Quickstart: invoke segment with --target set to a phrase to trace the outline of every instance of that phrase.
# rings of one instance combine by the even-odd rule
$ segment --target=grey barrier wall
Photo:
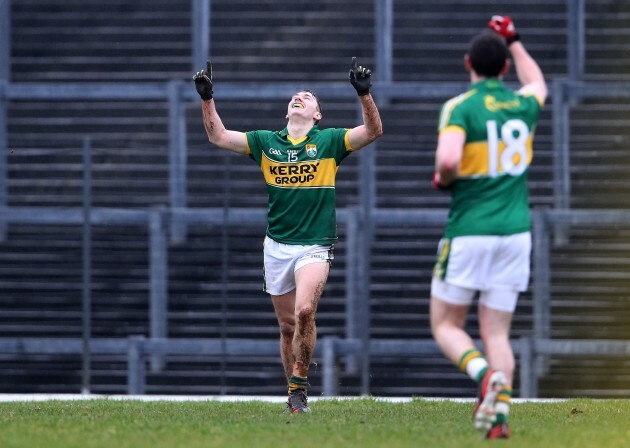
[[[106,223],[121,222],[149,226],[150,250],[150,339],[136,337],[128,342],[91,341],[87,355],[83,344],[84,356],[109,350],[118,353],[129,353],[129,393],[144,393],[144,359],[150,356],[153,372],[161,369],[161,357],[166,354],[192,354],[255,355],[276,354],[278,344],[274,341],[224,340],[167,340],[167,298],[168,256],[166,213],[164,209],[145,211],[106,209],[95,208],[89,215],[92,223]],[[630,225],[630,212],[615,210],[562,210],[540,209],[533,212],[534,257],[532,261],[534,326],[531,335],[513,343],[516,352],[520,355],[521,383],[521,396],[534,397],[538,395],[538,379],[544,372],[548,357],[553,354],[570,355],[595,354],[621,356],[630,355],[630,341],[581,340],[550,340],[550,238],[555,226],[597,226]],[[337,356],[354,356],[361,360],[362,394],[369,395],[369,359],[371,355],[408,356],[440,353],[432,341],[389,340],[380,342],[370,338],[366,330],[369,326],[369,304],[364,295],[357,294],[361,281],[366,275],[360,271],[365,267],[350,257],[345,268],[349,282],[346,291],[346,338],[323,341],[324,394],[336,394],[335,366]],[[233,209],[226,215],[222,209],[176,209],[169,212],[172,218],[188,224],[225,225],[261,223],[265,218],[265,210]],[[83,209],[61,210],[33,208],[20,208],[0,207],[0,218],[9,223],[80,223],[84,218]],[[444,210],[390,210],[375,212],[374,226],[428,226],[443,223],[447,217]],[[0,350],[15,354],[31,352],[51,353],[78,352],[72,339],[64,340],[70,345],[64,346],[63,339],[10,339],[0,339]],[[360,232],[356,227],[358,211],[341,209],[339,220],[347,226],[349,236]],[[356,246],[350,253],[360,253],[363,243],[357,238],[350,241]],[[239,347],[226,351],[226,347]],[[83,278],[89,284],[90,278]]]
[[[5,0],[0,6],[0,206],[7,205],[7,125],[6,116],[7,102],[13,100],[83,99],[88,100],[136,99],[142,100],[159,99],[169,100],[170,208],[185,207],[187,203],[185,181],[187,150],[185,133],[186,125],[183,110],[184,102],[196,99],[196,94],[179,81],[171,81],[167,86],[159,84],[89,84],[37,83],[37,85],[12,83],[10,78],[11,62],[11,31],[10,27],[11,1]],[[373,32],[375,47],[376,68],[381,74],[374,90],[377,102],[382,103],[397,98],[446,98],[465,90],[466,85],[457,83],[394,83],[393,78],[393,31],[394,0],[374,0],[375,21]],[[573,92],[583,92],[582,88],[575,86],[565,89],[560,82],[554,89],[554,195],[556,208],[566,208],[570,189],[568,174],[568,121],[567,102]],[[568,63],[567,71],[570,82],[581,81],[584,70],[585,46],[585,0],[566,0]],[[212,0],[191,0],[190,19],[192,36],[191,65],[192,72],[204,66],[205,60],[211,56],[211,44],[209,39],[212,8]],[[252,98],[282,98],[303,87],[300,85],[276,84],[248,86],[222,83],[222,96],[227,99]],[[373,198],[374,182],[370,159],[372,152],[367,151],[361,154],[361,163],[369,169],[361,171],[361,191],[365,193],[361,199],[362,207],[367,211]],[[312,86],[314,90],[336,98],[353,96],[345,84],[326,83]],[[185,226],[175,221],[171,227],[171,241],[180,241],[185,235]],[[0,239],[6,232],[0,222]]]
[[[84,310],[89,311],[89,247],[90,223],[124,223],[148,227],[150,243],[150,338],[109,341],[90,340],[89,313],[84,318],[84,337],[81,345],[75,340],[0,340],[0,347],[10,353],[84,353],[84,392],[89,390],[89,356],[94,353],[129,353],[129,393],[140,393],[144,390],[143,361],[149,357],[153,371],[162,369],[164,355],[182,353],[183,346],[197,348],[199,354],[225,352],[234,344],[255,353],[272,353],[271,345],[257,346],[251,341],[169,341],[167,313],[168,295],[168,246],[186,239],[188,224],[224,225],[264,223],[265,209],[189,209],[186,194],[187,151],[185,105],[198,100],[187,84],[180,81],[164,83],[88,83],[80,84],[11,82],[10,1],[0,2],[0,239],[6,237],[6,225],[10,223],[59,224],[84,224]],[[162,100],[168,103],[169,151],[169,207],[143,210],[91,208],[89,187],[85,191],[84,209],[10,207],[7,192],[7,102],[12,101],[41,100]],[[513,342],[521,358],[521,395],[537,396],[537,379],[544,373],[550,354],[604,353],[628,355],[625,341],[554,341],[550,339],[550,252],[553,242],[567,242],[567,229],[576,225],[630,225],[628,212],[613,210],[571,210],[570,110],[573,104],[588,98],[630,98],[630,84],[601,84],[583,82],[585,34],[584,0],[569,0],[567,4],[568,80],[557,79],[552,82],[553,172],[554,209],[534,211],[533,308],[533,330],[530,338]],[[380,342],[369,337],[369,291],[370,271],[367,263],[373,230],[379,226],[442,225],[446,216],[446,210],[380,210],[374,206],[375,177],[372,150],[360,153],[360,200],[359,207],[339,210],[340,223],[347,226],[349,253],[346,266],[346,294],[345,339],[324,341],[321,354],[324,358],[326,394],[335,394],[334,365],[338,356],[348,357],[347,368],[361,373],[363,394],[369,393],[369,356],[384,352],[411,356],[435,350],[431,342],[421,341],[407,349],[408,341]],[[467,83],[441,82],[395,82],[393,78],[392,20],[394,0],[375,0],[375,58],[382,75],[373,87],[378,104],[398,99],[430,99],[450,97],[466,89]],[[193,39],[191,66],[193,71],[204,64],[211,51],[208,35],[212,6],[210,0],[191,0]],[[250,85],[223,83],[221,88],[224,99],[272,99],[283,98],[304,86],[290,83],[269,83]],[[314,83],[313,89],[333,98],[352,98],[354,94],[345,83]]]
[[[187,203],[186,192],[187,150],[184,104],[195,99],[195,93],[185,88],[182,82],[174,81],[165,85],[157,83],[149,85],[99,83],[91,85],[81,85],[46,83],[39,83],[35,86],[23,83],[8,83],[0,80],[0,206],[7,204],[7,155],[8,151],[6,105],[8,101],[31,100],[35,99],[43,101],[80,99],[95,100],[130,99],[160,99],[168,101],[169,113],[169,162],[170,208],[185,208]],[[622,83],[599,85],[591,83],[555,80],[552,85],[553,153],[553,176],[554,208],[566,209],[570,207],[571,188],[570,171],[570,131],[571,125],[569,113],[572,102],[589,98],[630,98],[630,84]],[[466,89],[466,83],[385,83],[376,83],[375,94],[377,101],[381,98],[394,99],[425,99],[446,98]],[[283,98],[301,88],[298,84],[270,83],[253,86],[226,83],[222,87],[222,95],[227,99],[243,99],[255,96],[261,99],[274,99]],[[365,151],[358,154],[365,169],[361,169],[360,186],[362,207],[369,218],[373,206],[374,175],[371,160],[374,151]],[[353,94],[349,92],[345,83],[314,84],[313,89],[336,98],[350,98]],[[172,223],[170,239],[174,243],[185,239],[185,226],[176,220]],[[6,233],[5,229],[0,235],[1,240]]]

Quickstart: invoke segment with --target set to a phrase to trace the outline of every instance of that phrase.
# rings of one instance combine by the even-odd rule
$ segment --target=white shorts
[[[324,262],[331,263],[333,259],[333,245],[291,245],[277,242],[268,237],[265,237],[264,244],[264,283],[263,290],[268,293],[275,296],[284,294],[296,288],[294,272],[307,264]]]
[[[438,259],[435,265],[431,287],[431,296],[456,305],[470,305],[476,292],[479,291],[479,302],[488,307],[501,311],[514,312],[519,292],[525,291],[528,287],[530,275],[531,232],[504,236],[464,236],[451,239],[442,239],[438,247]]]

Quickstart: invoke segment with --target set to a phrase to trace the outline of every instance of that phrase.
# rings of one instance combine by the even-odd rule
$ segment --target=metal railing
[[[127,356],[127,394],[138,395],[147,393],[146,374],[146,363],[153,356],[184,356],[207,357],[218,356],[279,357],[279,346],[277,341],[246,339],[150,339],[143,336],[131,336],[127,338],[95,339],[91,340],[91,355],[114,355]],[[590,340],[566,340],[538,339],[531,337],[523,337],[511,343],[518,360],[519,380],[519,396],[523,398],[536,398],[538,394],[538,375],[534,366],[534,359],[539,356],[566,355],[595,355],[607,357],[630,357],[630,341]],[[322,394],[326,396],[338,396],[338,377],[337,358],[363,354],[362,340],[356,339],[346,339],[327,337],[316,347],[314,357],[322,359]],[[0,338],[0,353],[15,355],[49,354],[54,355],[77,355],[82,353],[82,340],[77,338]],[[432,340],[381,340],[375,339],[370,341],[368,348],[369,355],[379,357],[418,357],[440,355],[440,350]]]
[[[192,224],[259,224],[265,221],[265,209],[188,209],[186,196],[187,146],[184,107],[186,102],[197,101],[197,96],[190,84],[179,81],[164,83],[95,83],[91,84],[41,83],[15,83],[10,81],[10,1],[0,2],[0,240],[5,236],[7,223],[105,224],[122,223],[148,227],[150,243],[150,338],[110,342],[84,338],[81,348],[85,356],[110,350],[122,353],[134,346],[133,366],[149,355],[153,370],[161,369],[163,355],[181,347],[180,342],[165,340],[168,330],[168,241],[180,241],[186,237],[186,226]],[[7,102],[12,101],[74,100],[158,100],[166,102],[169,112],[169,207],[146,210],[92,208],[90,204],[75,209],[47,207],[8,207],[7,166],[8,143]],[[558,234],[573,225],[593,225],[630,224],[630,212],[570,210],[570,108],[573,100],[596,97],[609,98],[630,98],[630,84],[607,84],[603,86],[581,82],[584,69],[584,0],[567,0],[568,80],[554,80],[552,89],[554,210],[536,210],[533,215],[534,236],[533,285],[534,324],[530,342],[520,342],[522,376],[529,382],[520,387],[529,397],[537,394],[537,381],[549,356],[554,353],[573,354],[577,346],[588,351],[590,347],[617,352],[619,346],[626,347],[625,341],[558,341],[557,345],[545,345],[550,342],[550,235]],[[369,338],[369,267],[366,263],[373,228],[380,226],[416,225],[442,225],[446,217],[446,210],[380,210],[374,207],[375,176],[372,160],[374,150],[359,153],[361,166],[359,208],[339,210],[340,223],[347,226],[348,257],[346,263],[346,339],[324,342],[327,369],[332,368],[335,356],[347,356],[356,361],[348,363],[362,375],[362,393],[369,393],[369,357],[380,350],[379,342]],[[392,82],[392,19],[394,0],[376,0],[375,46],[376,64],[383,76],[375,85],[374,92],[378,102],[399,98],[420,100],[450,97],[465,90],[467,83],[412,83]],[[281,83],[249,84],[227,83],[220,86],[225,99],[283,99],[302,88],[301,84]],[[191,0],[193,4],[191,22],[194,36],[191,60],[191,69],[201,66],[211,52],[210,41],[201,37],[209,35],[211,0]],[[75,341],[41,339],[32,341],[31,350],[59,353],[75,349]],[[356,96],[346,83],[323,83],[311,86],[323,95],[340,99]],[[143,389],[139,367],[129,370],[134,391]],[[15,347],[16,353],[24,353],[25,341],[0,340],[0,347]],[[409,349],[411,356],[433,348],[430,341],[420,341]],[[89,301],[89,275],[83,277],[84,295]],[[333,390],[331,375],[327,374],[328,391]],[[195,348],[204,341],[185,340]],[[404,349],[397,345],[388,349],[402,353]],[[89,262],[89,250],[85,258],[84,263]],[[216,342],[207,342],[209,348]]]
[[[134,100],[163,100],[168,102],[169,118],[169,174],[170,208],[183,208],[187,206],[186,188],[187,142],[184,103],[198,98],[190,84],[175,80],[167,83],[13,83],[10,78],[11,66],[11,31],[10,26],[11,0],[0,2],[0,207],[8,204],[7,162],[8,146],[6,109],[8,101],[32,100],[112,100],[119,99]],[[447,98],[467,89],[467,83],[393,83],[393,32],[394,0],[374,0],[375,22],[374,27],[376,68],[382,74],[381,81],[375,83],[374,94],[378,102],[388,102],[395,98],[410,99]],[[568,208],[570,191],[568,147],[568,99],[577,98],[585,89],[559,80],[554,86],[554,203],[557,208]],[[585,0],[567,0],[567,37],[568,47],[567,70],[569,81],[581,81],[584,70],[585,23]],[[212,9],[212,0],[191,0],[191,31],[192,35],[191,72],[201,67],[211,54],[209,37]],[[300,84],[284,83],[252,84],[248,85],[226,83],[221,86],[222,97],[226,99],[257,99],[285,98],[304,86]],[[346,83],[325,83],[311,86],[321,94],[336,98],[349,98],[355,95]],[[360,173],[361,192],[374,191],[374,170],[366,169]],[[171,227],[171,241],[180,241],[186,237],[186,227],[177,221]],[[363,151],[359,156],[362,165],[370,169],[373,152]],[[370,211],[373,198],[368,193],[360,198],[363,210]],[[6,234],[6,225],[0,221],[0,241]],[[606,85],[601,94],[614,95],[614,89]],[[360,120],[360,110],[356,111]],[[624,91],[630,88],[621,86]]]
[[[277,341],[224,341],[221,351],[213,347],[218,343],[194,339],[168,340],[168,319],[167,315],[168,299],[168,223],[177,222],[206,225],[261,224],[265,219],[265,210],[232,209],[226,214],[222,208],[213,209],[137,210],[94,208],[89,214],[92,224],[122,223],[149,226],[150,300],[150,338],[133,339],[137,345],[131,374],[134,393],[143,390],[139,363],[143,356],[151,356],[153,371],[160,371],[164,354],[204,353],[229,356],[231,352],[225,350],[225,344],[240,344],[244,347],[256,346],[256,350],[239,354],[276,354]],[[560,210],[541,209],[533,211],[533,252],[532,271],[533,329],[526,349],[514,344],[524,360],[520,361],[522,396],[536,396],[538,381],[550,354],[627,354],[626,348],[630,341],[556,341],[550,347],[551,307],[550,239],[555,226],[595,226],[606,227],[630,224],[630,211],[610,210]],[[398,340],[379,342],[369,337],[369,301],[362,292],[365,288],[362,279],[370,277],[365,264],[359,263],[356,256],[347,256],[344,275],[346,282],[346,338],[323,343],[325,366],[338,356],[345,356],[360,360],[361,392],[369,395],[370,359],[371,355],[416,356],[425,353],[439,353],[431,340],[421,341]],[[10,223],[61,224],[82,224],[85,215],[81,209],[22,208],[0,207],[0,218]],[[446,218],[446,210],[375,210],[372,222],[377,227],[435,226],[443,224]],[[339,219],[346,227],[348,238],[348,254],[359,254],[364,246],[360,239],[361,212],[354,208],[340,210]],[[60,347],[60,340],[41,339],[31,343],[45,352],[58,350],[60,354],[73,349]],[[325,393],[334,394],[336,381],[329,379],[332,373],[328,371],[324,387]],[[99,350],[97,340],[90,340],[90,353]],[[18,344],[0,340],[7,347],[22,347]],[[84,277],[84,289],[89,289],[90,277]],[[210,347],[199,352],[194,349],[199,344]],[[574,347],[584,347],[583,353]]]

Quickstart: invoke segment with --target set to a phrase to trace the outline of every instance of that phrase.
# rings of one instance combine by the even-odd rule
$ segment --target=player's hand
[[[358,65],[356,57],[352,57],[352,63],[351,68],[349,72],[349,79],[351,83],[356,90],[358,95],[362,96],[366,95],[370,93],[370,88],[372,84],[371,78],[372,72],[368,69],[364,67]]]
[[[206,66],[207,66],[206,70],[202,70],[197,72],[193,77],[196,89],[200,96],[204,100],[209,100],[213,98],[212,66],[210,61],[207,61]]]
[[[505,16],[495,15],[489,20],[488,27],[497,34],[503,37],[506,41],[508,45],[517,40],[520,40],[520,36],[517,32],[514,24],[512,20],[509,16]]]
[[[441,180],[440,173],[436,171],[433,176],[432,183],[433,187],[436,189],[442,190],[444,191],[449,189],[451,185],[445,186],[441,184]]]

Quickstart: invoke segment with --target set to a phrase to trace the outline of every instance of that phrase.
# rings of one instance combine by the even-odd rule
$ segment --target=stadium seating
[[[168,108],[165,99],[9,101],[8,106],[8,201],[11,206],[80,207],[82,202],[82,138],[90,135],[93,149],[93,207],[146,208],[169,204]],[[11,23],[12,54],[11,81],[22,83],[98,83],[161,83],[178,81],[192,90],[191,35],[191,1],[20,0],[12,2]],[[221,100],[221,84],[240,82],[345,82],[351,55],[369,66],[375,65],[374,1],[288,0],[261,3],[254,0],[213,0],[209,38],[215,78],[215,96],[224,124],[238,130],[282,128],[286,100]],[[276,339],[276,320],[268,298],[261,291],[261,243],[265,226],[189,226],[186,241],[169,246],[169,294],[168,337],[244,337]],[[536,1],[510,0],[497,12],[495,2],[459,0],[437,2],[398,0],[394,1],[393,72],[394,82],[467,82],[461,63],[470,36],[482,28],[490,15],[498,12],[514,15],[525,42],[550,80],[567,77],[567,0]],[[8,237],[0,246],[0,337],[81,337],[81,225],[21,225],[9,225]],[[627,298],[628,228],[572,230],[570,244],[553,248],[552,335],[559,337],[590,338],[629,339]],[[430,275],[440,228],[387,227],[375,229],[371,268],[371,336],[381,338],[430,338],[427,312]],[[380,106],[386,133],[376,146],[376,207],[384,209],[445,208],[449,199],[430,188],[439,106],[447,97],[422,100],[395,99]],[[575,208],[626,209],[630,185],[627,175],[628,99],[592,99],[576,103],[571,112],[571,205]],[[120,337],[149,333],[148,229],[137,225],[96,225],[93,230],[93,336]],[[258,167],[250,160],[220,151],[207,142],[197,101],[185,104],[188,152],[187,187],[188,207],[266,207],[266,195]],[[284,382],[278,359],[173,357],[162,372],[148,374],[149,393],[280,393]],[[630,7],[621,1],[597,1],[587,3],[585,80],[598,83],[628,81],[626,22]],[[373,359],[372,390],[373,395],[474,395],[474,386],[439,356],[422,359]],[[80,386],[80,359],[75,356],[32,355],[27,358],[0,354],[0,392],[76,392]],[[624,385],[623,363],[556,357],[541,385],[541,394],[613,395]],[[346,233],[341,226],[335,264],[318,314],[319,336],[344,336]],[[536,155],[531,171],[532,207],[553,207],[551,106],[544,111],[536,135]],[[94,359],[93,392],[108,393],[125,391],[125,357],[101,356]],[[359,157],[352,156],[341,166],[338,179],[339,208],[359,205]],[[356,101],[324,96],[324,127],[348,127],[357,123]],[[514,321],[514,337],[531,332],[532,305],[529,291],[522,298]],[[607,369],[619,369],[605,389],[593,391],[587,381],[565,379],[577,365],[588,379]],[[342,373],[342,394],[358,394],[360,377]]]

